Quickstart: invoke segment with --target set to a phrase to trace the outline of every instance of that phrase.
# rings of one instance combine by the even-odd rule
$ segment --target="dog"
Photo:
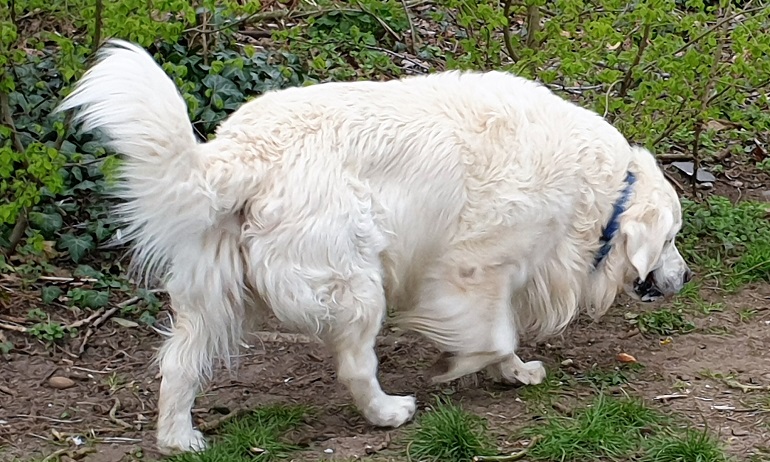
[[[116,214],[132,247],[136,275],[162,277],[176,318],[158,356],[161,375],[156,443],[165,452],[204,450],[204,436],[192,426],[191,411],[198,388],[211,377],[214,359],[228,360],[259,311],[269,308],[284,325],[322,341],[334,355],[339,382],[345,385],[363,416],[374,426],[399,427],[414,416],[415,397],[387,395],[379,384],[375,340],[390,306],[394,323],[428,337],[447,357],[446,369],[433,380],[443,383],[484,369],[506,381],[537,385],[547,374],[541,361],[524,362],[515,352],[522,340],[539,340],[562,332],[582,308],[596,319],[606,312],[621,291],[648,303],[678,293],[693,275],[674,244],[683,221],[679,199],[649,150],[631,144],[602,117],[561,98],[538,83],[503,72],[445,72],[382,82],[327,83],[269,92],[245,104],[218,127],[214,138],[202,144],[196,140],[185,104],[173,82],[141,47],[112,39],[57,111],[71,111],[83,131],[102,131],[108,148],[122,155]]]

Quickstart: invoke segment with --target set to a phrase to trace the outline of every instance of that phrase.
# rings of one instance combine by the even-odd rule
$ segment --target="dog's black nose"
[[[683,283],[686,284],[691,281],[694,275],[694,273],[689,269],[687,269],[684,274],[683,279]]]

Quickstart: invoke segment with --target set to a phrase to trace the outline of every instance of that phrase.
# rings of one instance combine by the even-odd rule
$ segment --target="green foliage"
[[[201,453],[187,453],[169,458],[164,460],[171,462],[242,462],[258,460],[268,462],[286,459],[287,455],[298,448],[294,445],[286,442],[283,437],[285,433],[299,426],[303,421],[309,409],[274,405],[255,410],[244,417],[236,419],[224,425],[211,448]]]
[[[719,196],[711,196],[703,203],[698,203],[688,200],[683,200],[684,225],[681,234],[681,243],[680,248],[685,259],[704,273],[703,278],[713,278],[721,281],[726,289],[733,290],[749,282],[770,280],[770,223],[767,218],[767,204],[745,201],[733,205],[727,198]]]
[[[354,80],[358,78],[378,78],[383,75],[398,76],[400,72],[384,49],[404,49],[405,45],[398,40],[409,25],[402,4],[399,0],[376,1],[372,0],[364,0],[356,3],[361,8],[330,8],[326,13],[308,18],[307,22],[300,26],[275,33],[274,38],[280,43],[287,43],[291,52],[297,54],[300,58],[308,63],[308,72],[319,80]],[[323,6],[335,5],[333,2],[318,2]]]
[[[297,57],[289,53],[266,52],[256,52],[253,47],[245,47],[242,52],[227,48],[220,41],[221,47],[210,52],[210,61],[208,65],[200,53],[200,49],[191,49],[181,44],[161,44],[158,55],[166,72],[174,79],[188,105],[189,114],[199,132],[205,134],[210,134],[221,121],[250,98],[272,90],[305,84],[306,79]]]
[[[590,405],[577,409],[571,417],[560,415],[550,415],[540,424],[526,428],[520,433],[527,437],[537,437],[541,439],[527,454],[533,460],[572,462],[595,460],[632,460],[666,462],[723,462],[729,460],[710,434],[704,431],[696,431],[689,427],[677,428],[671,425],[674,420],[646,406],[638,399],[624,398],[620,399],[599,395]]]
[[[77,336],[77,329],[70,329],[59,322],[49,321],[36,323],[28,329],[28,334],[47,343],[55,343],[69,337],[73,337]]]
[[[646,453],[640,462],[728,462],[727,458],[719,444],[707,431],[698,431],[688,428],[683,431],[670,431],[655,437],[646,444]]]
[[[631,4],[622,0],[582,1],[567,0],[512,2],[511,18],[506,18],[498,1],[443,0],[440,4],[451,10],[464,34],[457,38],[461,50],[446,57],[448,68],[505,68],[523,76],[535,78],[558,88],[573,88],[584,99],[583,104],[611,117],[621,131],[631,139],[664,153],[673,143],[690,143],[694,137],[695,125],[702,120],[727,119],[740,128],[717,140],[715,130],[706,130],[701,138],[707,153],[725,148],[730,140],[749,140],[757,130],[767,131],[770,127],[767,92],[755,92],[756,88],[769,85],[770,62],[764,58],[770,53],[770,36],[763,33],[770,18],[770,8],[751,8],[739,17],[735,6],[730,13],[731,18],[740,18],[736,26],[725,30],[714,25],[725,20],[716,7],[699,2],[687,2],[686,9],[673,0],[647,0]],[[501,31],[510,20],[514,25],[510,44],[516,55],[515,63],[505,56]],[[535,6],[543,26],[534,32],[526,30],[528,6]],[[726,47],[734,59],[714,63],[722,32],[727,34]],[[703,108],[704,93],[713,67],[715,77],[714,91]],[[531,48],[526,45],[529,33],[534,33]],[[518,19],[525,24],[519,27],[513,19]]]
[[[626,316],[631,324],[636,325],[640,332],[645,333],[649,333],[661,336],[667,336],[677,334],[685,334],[691,332],[695,329],[695,325],[686,318],[682,310],[659,309],[635,314],[629,314]]]
[[[665,419],[661,414],[645,406],[641,401],[634,399],[616,399],[600,394],[589,406],[576,410],[573,417],[558,415],[552,415],[545,421],[536,426],[525,428],[522,432],[522,436],[543,438],[530,451],[528,455],[534,460],[581,461],[604,459],[616,460],[628,456],[638,448],[645,432],[658,429]]]
[[[487,433],[487,423],[483,418],[467,412],[460,407],[440,398],[431,410],[420,418],[416,428],[412,433],[409,448],[409,454],[414,461],[467,462],[473,460],[473,456],[493,455],[494,444]]]

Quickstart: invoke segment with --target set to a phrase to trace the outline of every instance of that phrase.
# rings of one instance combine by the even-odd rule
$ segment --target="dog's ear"
[[[629,261],[636,271],[640,279],[645,279],[651,271],[659,258],[667,239],[668,228],[666,216],[655,209],[642,214],[638,219],[629,220],[621,226],[621,232],[625,239],[625,250]]]

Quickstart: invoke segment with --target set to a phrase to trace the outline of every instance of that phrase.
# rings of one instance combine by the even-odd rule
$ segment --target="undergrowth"
[[[742,201],[736,204],[731,203],[725,196],[711,196],[701,203],[686,199],[682,200],[684,217],[680,248],[684,258],[700,272],[699,279],[713,281],[720,284],[726,291],[733,291],[748,283],[770,280],[770,221],[768,221],[768,208],[766,204],[750,201]]]
[[[648,461],[670,462],[679,461],[719,462],[727,460],[721,448],[708,433],[695,431],[688,427],[683,430],[677,428],[671,418],[647,406],[640,400],[629,398],[614,398],[600,394],[590,404],[575,410],[572,416],[551,414],[542,422],[524,429],[519,435],[536,441],[526,455],[532,460],[571,462],[594,460],[623,460],[628,459]]]
[[[436,404],[418,420],[416,428],[409,434],[408,453],[412,460],[427,462],[466,462],[472,460],[476,456],[490,455],[494,453],[494,445],[487,431],[487,423],[483,418],[465,411],[461,407],[446,400],[437,399]]]
[[[284,460],[288,454],[299,449],[296,445],[287,441],[284,436],[286,432],[296,428],[302,423],[310,410],[300,407],[289,407],[276,405],[258,409],[245,416],[227,423],[219,430],[212,446],[204,452],[198,453],[186,453],[163,460],[167,462],[244,462],[257,460],[267,462]]]

